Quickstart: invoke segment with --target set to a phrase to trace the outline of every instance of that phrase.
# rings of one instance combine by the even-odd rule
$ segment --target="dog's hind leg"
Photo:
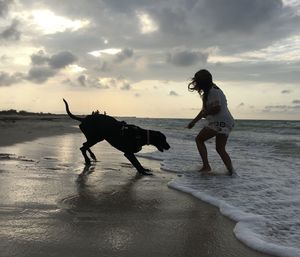
[[[150,171],[149,169],[146,169],[142,166],[133,153],[125,153],[124,155],[132,164],[137,170],[140,174],[147,175],[153,175]]]
[[[92,159],[96,161],[97,160],[95,155],[91,150],[90,148],[86,150],[89,152],[89,153]]]

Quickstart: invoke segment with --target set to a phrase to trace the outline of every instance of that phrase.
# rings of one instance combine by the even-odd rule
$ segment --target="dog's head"
[[[162,133],[157,131],[150,131],[150,143],[156,147],[161,152],[165,151],[163,150],[167,150],[171,147],[170,146],[166,140],[166,136]]]

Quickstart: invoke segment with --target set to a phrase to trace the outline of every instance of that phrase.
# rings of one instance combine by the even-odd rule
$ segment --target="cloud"
[[[19,82],[23,79],[24,75],[24,74],[18,72],[11,74],[10,74],[6,72],[0,71],[0,87],[3,86],[10,86]]]
[[[169,92],[169,96],[179,96],[178,93],[172,90],[172,91]]]
[[[5,17],[7,14],[9,10],[10,5],[14,4],[13,3],[13,0],[1,0],[0,3],[0,17]]]
[[[296,104],[300,104],[300,100],[293,100],[293,102],[291,103]]]
[[[237,107],[239,108],[245,106],[245,105],[242,101]]]
[[[9,63],[13,58],[10,57],[5,54],[1,56],[0,57],[0,61],[3,63]]]
[[[291,90],[282,90],[281,93],[284,94],[288,94],[292,92]]]
[[[252,0],[230,0],[226,1],[216,0],[164,0],[160,1],[142,0],[115,0],[83,1],[73,0],[71,9],[69,2],[38,0],[39,5],[43,5],[57,15],[73,20],[83,19],[91,22],[89,26],[77,31],[66,30],[62,32],[49,35],[40,35],[32,40],[37,45],[41,45],[50,52],[56,53],[66,49],[80,58],[81,64],[88,69],[89,76],[106,76],[125,74],[129,79],[138,80],[148,78],[170,79],[170,74],[175,81],[187,77],[188,68],[196,64],[209,65],[226,80],[246,78],[249,74],[248,68],[258,70],[259,74],[273,65],[264,61],[258,69],[254,68],[257,62],[232,62],[216,69],[214,64],[210,63],[212,54],[199,49],[216,48],[219,56],[225,55],[229,58],[238,57],[239,53],[260,49],[280,40],[299,33],[300,19],[295,10],[282,4],[280,0]],[[280,82],[294,82],[298,79],[296,75],[299,65],[288,63],[288,69],[282,69],[283,62],[279,62],[275,72],[287,73],[275,79],[280,79]],[[140,19],[138,14],[146,13],[157,26],[157,30],[152,33],[142,34],[139,25]],[[123,49],[122,53],[110,57],[92,58],[85,53],[104,48],[114,48]],[[257,81],[273,80],[271,70],[270,73],[257,77]],[[34,10],[35,6],[33,1],[27,0],[24,9]],[[134,72],[134,68],[143,68],[143,72]],[[186,68],[179,71],[173,72],[176,67]],[[130,60],[131,64],[126,66],[123,62]],[[227,68],[237,71],[223,72]],[[166,63],[165,52],[169,52]],[[143,60],[143,66],[138,64]]]
[[[199,63],[205,64],[207,61],[208,57],[208,53],[200,52],[202,51],[188,50],[180,50],[176,49],[169,53],[167,55],[167,62],[170,63],[171,63],[176,66],[190,66]]]
[[[35,66],[30,69],[28,73],[27,79],[32,82],[40,84],[46,82],[49,78],[54,76],[56,73],[56,71],[46,66]]]
[[[119,89],[124,90],[126,91],[131,90],[131,88],[130,84],[129,84],[125,82],[124,83],[121,87],[121,88]]]
[[[199,16],[205,20],[205,25],[210,26],[217,32],[218,31],[222,32],[222,33],[230,31],[236,31],[240,33],[247,33],[265,24],[270,24],[274,20],[282,13],[283,9],[283,5],[281,0],[263,0],[265,1],[257,0],[228,0],[224,1],[220,0],[203,0],[205,1],[200,1],[198,6]]]
[[[90,77],[86,74],[83,74],[79,76],[74,80],[73,80],[69,78],[63,81],[63,83],[69,85],[73,87],[78,87],[98,89],[109,89],[110,87],[114,87],[114,83],[115,83],[113,79],[101,79]]]
[[[77,59],[77,57],[71,53],[67,51],[63,51],[58,53],[51,56],[49,56],[42,50],[41,50],[36,53],[31,55],[31,63],[32,67],[29,70],[27,78],[30,81],[40,84],[45,82],[50,78],[54,76],[62,69],[69,65],[74,63]]]
[[[134,53],[133,49],[128,48],[124,48],[120,53],[116,54],[115,62],[122,62],[127,59],[132,57]]]
[[[265,106],[265,109],[264,107],[263,112],[296,112],[300,111],[300,106],[299,104],[297,105],[269,105]],[[298,100],[297,99],[295,103],[297,103]]]
[[[50,66],[54,69],[60,69],[64,68],[69,65],[73,63],[77,60],[77,57],[70,52],[66,51],[65,51],[54,55],[50,58],[48,62]]]
[[[5,40],[10,40],[15,41],[19,40],[21,36],[21,32],[18,30],[19,22],[18,20],[13,20],[10,26],[8,26],[5,30],[0,33],[0,39]]]
[[[80,75],[77,79],[77,80],[81,86],[86,86],[86,81],[87,79],[85,75]]]
[[[77,61],[77,57],[73,54],[71,52],[65,51],[60,52],[51,56],[49,56],[42,50],[41,50],[36,53],[31,55],[31,61],[32,65],[48,65],[50,68],[55,69],[62,69],[69,65],[70,65]]]
[[[34,65],[43,65],[48,63],[49,62],[49,58],[42,49],[35,54],[32,54],[31,57],[31,63]]]
[[[190,66],[199,64],[213,69],[220,79],[231,80],[248,79],[254,81],[274,81],[296,83],[299,78],[298,72],[299,64],[291,62],[284,64],[286,68],[282,69],[283,62],[279,61],[276,65],[272,62],[255,61],[249,62],[245,61],[224,63],[222,67],[218,67],[210,61],[213,54],[204,49],[215,48],[219,57],[237,58],[239,53],[246,51],[258,50],[291,35],[299,35],[300,17],[296,15],[296,10],[284,5],[278,0],[230,0],[226,1],[218,0],[164,0],[160,1],[142,0],[110,0],[88,1],[73,0],[71,7],[69,1],[26,0],[17,6],[20,12],[18,17],[25,13],[29,15],[40,6],[57,16],[72,20],[89,20],[91,25],[75,31],[67,30],[49,35],[40,34],[30,26],[32,18],[28,20],[23,16],[24,21],[30,22],[22,22],[22,39],[26,40],[33,45],[38,45],[52,53],[60,53],[66,49],[72,54],[80,59],[80,64],[86,68],[90,78],[100,76],[117,76],[124,73],[128,79],[137,81],[146,78],[181,80],[187,78]],[[142,34],[139,25],[141,12],[147,14],[157,26],[157,30],[152,33]],[[119,53],[113,56],[103,56],[99,58],[92,58],[86,53],[99,49],[113,48],[124,49]],[[62,63],[58,56],[53,56],[51,60],[43,60],[54,69],[59,69],[68,63]],[[258,77],[249,77],[250,73],[259,73]],[[9,1],[2,1],[6,7]],[[69,55],[69,61],[75,60]],[[138,68],[143,72],[135,72]]]

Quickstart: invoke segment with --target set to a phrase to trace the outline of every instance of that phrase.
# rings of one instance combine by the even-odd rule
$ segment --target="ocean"
[[[288,256],[293,257],[300,256],[300,136],[300,121],[237,120],[234,129],[230,135],[227,145],[227,150],[231,157],[237,176],[231,177],[226,175],[226,169],[215,150],[215,142],[213,138],[207,141],[208,156],[214,175],[201,175],[198,171],[201,167],[201,160],[194,139],[206,122],[202,121],[191,130],[185,128],[189,121],[184,119],[127,119],[126,121],[148,129],[159,130],[167,136],[167,140],[171,146],[170,150],[163,153],[154,150],[148,146],[138,155],[147,158],[156,159],[161,162],[161,169],[178,174],[176,179],[169,182],[168,186],[192,195],[219,208],[222,213],[237,222],[234,231],[236,237],[251,248],[277,256]]]

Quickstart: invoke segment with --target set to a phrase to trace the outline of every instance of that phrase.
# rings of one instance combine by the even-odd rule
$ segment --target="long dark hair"
[[[204,69],[202,69],[195,73],[194,77],[192,78],[190,83],[188,85],[188,90],[191,91],[196,91],[199,93],[203,100],[204,106],[207,100],[208,94],[208,93],[211,88],[213,85],[213,81],[212,76],[210,72]]]

